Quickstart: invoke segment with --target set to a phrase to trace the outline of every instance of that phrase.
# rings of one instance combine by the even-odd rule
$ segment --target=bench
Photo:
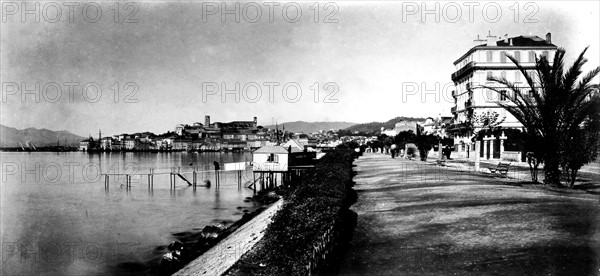
[[[497,174],[506,177],[509,169],[510,163],[507,163],[499,162],[497,166],[494,168],[489,168],[489,169],[492,174]]]

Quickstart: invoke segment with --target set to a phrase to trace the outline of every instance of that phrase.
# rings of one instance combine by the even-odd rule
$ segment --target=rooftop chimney
[[[205,117],[205,127],[210,127],[210,117],[211,116],[207,115]]]
[[[491,31],[488,31],[488,34],[486,38],[487,38],[487,46],[497,46],[496,41],[497,41],[497,37],[491,35]]]
[[[546,42],[550,44],[552,43],[551,38],[551,34],[549,31],[546,35]]]
[[[508,34],[505,34],[504,37],[504,43],[508,44],[509,42]]]
[[[486,42],[486,40],[480,38],[478,34],[477,37],[478,38],[474,40],[474,41],[476,45],[480,45],[484,42]]]

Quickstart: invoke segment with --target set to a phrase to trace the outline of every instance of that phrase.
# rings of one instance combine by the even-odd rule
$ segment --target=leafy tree
[[[439,138],[435,135],[430,133],[426,133],[423,129],[423,127],[419,125],[417,125],[417,133],[415,137],[415,145],[417,146],[419,153],[421,161],[425,161],[427,160],[427,156],[429,152],[433,147],[437,142],[438,144]]]
[[[377,151],[379,149],[383,147],[383,144],[378,140],[374,140],[367,143],[367,144],[373,151]]]
[[[431,129],[427,131],[425,131],[423,126],[417,124],[417,133],[415,137],[415,143],[419,151],[421,161],[426,161],[428,152],[432,149],[434,145],[441,143],[442,139],[447,138],[446,131],[446,126],[439,117],[438,119],[434,120]]]
[[[382,134],[378,136],[378,140],[384,145],[382,146],[388,146],[388,147],[392,145],[394,141],[394,138],[389,136],[385,134]]]
[[[503,123],[506,118],[507,117],[499,118],[500,114],[495,111],[489,111],[480,113],[474,112],[470,119],[471,126],[474,128],[476,127],[478,131],[474,133],[478,139],[481,139],[478,134],[488,131],[493,131],[499,129],[500,124]]]
[[[421,161],[425,161],[427,160],[427,156],[429,152],[433,147],[436,143],[437,145],[439,138],[432,134],[419,134],[421,135],[416,135],[415,145],[417,146],[419,153]]]
[[[360,145],[355,141],[347,141],[349,142],[345,142],[337,146],[338,149],[350,149],[355,150],[353,149],[359,148]]]
[[[582,126],[577,126],[572,132],[568,139],[563,142],[563,151],[561,154],[561,166],[569,188],[573,188],[577,174],[581,167],[587,163],[595,161],[597,157],[599,148],[598,141],[600,137],[600,109],[596,112],[596,116],[587,119]],[[600,100],[596,106],[596,107],[600,107]],[[597,96],[596,100],[600,99]]]
[[[582,52],[568,70],[563,70],[565,50],[561,48],[556,51],[552,64],[545,56],[536,59],[535,69],[531,72],[524,67],[512,56],[507,56],[518,68],[526,80],[530,96],[526,93],[522,93],[523,89],[516,83],[511,82],[504,78],[491,77],[487,79],[501,86],[485,86],[498,93],[504,93],[502,89],[509,89],[514,96],[508,98],[511,103],[496,102],[521,122],[530,140],[534,140],[545,147],[537,149],[536,155],[544,161],[544,183],[552,185],[560,185],[560,172],[561,154],[565,152],[563,141],[567,141],[584,121],[597,112],[597,101],[592,99],[597,96],[598,85],[591,83],[600,71],[600,67],[597,67],[582,77],[582,66],[588,61],[584,57],[587,48]]]
[[[397,134],[394,138],[394,144],[396,144],[400,149],[404,149],[406,144],[415,142],[416,138],[416,137],[415,133],[411,130],[407,130],[409,131],[403,131]]]

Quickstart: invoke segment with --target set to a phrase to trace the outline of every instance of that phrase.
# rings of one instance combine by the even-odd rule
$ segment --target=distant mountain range
[[[335,130],[344,129],[352,132],[356,131],[374,134],[378,134],[383,126],[386,129],[390,129],[394,128],[395,124],[401,121],[420,122],[425,121],[425,118],[409,117],[400,116],[389,120],[385,122],[374,122],[358,124],[349,122],[307,122],[301,121],[287,122],[278,124],[279,129],[285,128],[285,130],[293,132],[299,132],[310,133],[322,130],[328,130],[332,129]],[[275,128],[275,125],[263,126],[266,128]]]
[[[325,131],[333,129],[334,130],[344,129],[356,124],[357,123],[345,122],[313,122],[296,121],[292,122],[278,123],[279,130],[285,128],[286,132],[287,131],[298,133],[298,132],[309,133],[316,132],[320,130],[325,130]],[[277,126],[275,125],[262,126],[271,129],[273,129]]]
[[[79,146],[80,141],[86,138],[86,137],[79,136],[64,130],[56,131],[45,129],[28,128],[20,130],[15,128],[2,125],[0,125],[0,147],[18,147],[21,142],[25,147],[27,140],[34,144],[36,147],[43,146],[50,146],[57,145],[57,141],[63,146],[68,144],[72,146]]]
[[[394,128],[395,124],[401,121],[418,122],[425,121],[425,118],[406,117],[400,116],[387,121],[388,122],[373,122],[360,124],[356,124],[345,129],[353,132],[356,131],[370,133],[379,133],[379,132],[383,126],[386,129],[390,129]]]

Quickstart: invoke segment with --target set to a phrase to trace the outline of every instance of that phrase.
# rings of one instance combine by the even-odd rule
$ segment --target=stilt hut
[[[253,166],[254,188],[256,191],[257,181],[261,185],[261,189],[276,187],[278,182],[281,183],[285,178],[288,171],[289,160],[290,152],[282,146],[263,146],[253,152]]]

